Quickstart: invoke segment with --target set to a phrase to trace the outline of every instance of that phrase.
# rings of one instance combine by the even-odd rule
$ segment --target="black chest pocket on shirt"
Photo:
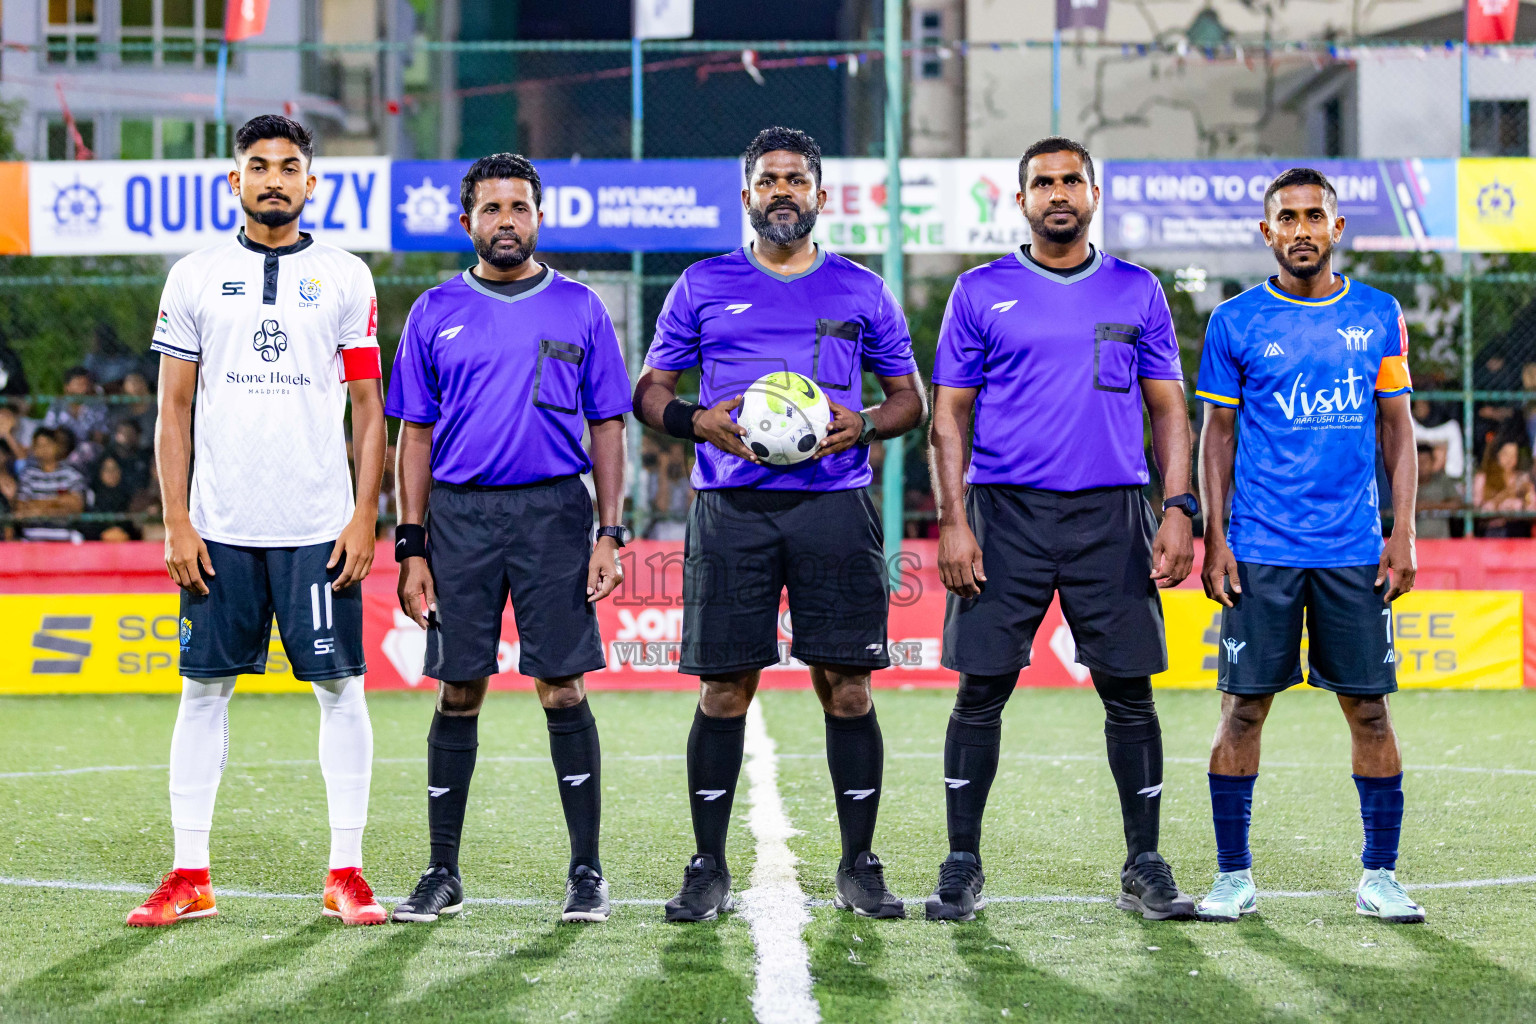
[[[813,375],[815,382],[824,387],[845,390],[853,387],[861,331],[858,323],[828,319],[818,319],[816,323],[816,340],[813,361]]]
[[[1109,323],[1095,324],[1094,357],[1094,389],[1122,393],[1130,392],[1136,376],[1136,346],[1142,331],[1140,326]]]
[[[533,404],[537,407],[560,413],[573,414],[578,413],[578,400],[584,351],[580,345],[541,338],[533,389]]]

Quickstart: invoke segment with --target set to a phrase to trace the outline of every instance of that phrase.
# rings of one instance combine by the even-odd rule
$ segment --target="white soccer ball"
[[[737,413],[737,423],[748,431],[741,440],[764,462],[776,466],[795,465],[810,458],[827,434],[832,417],[827,398],[821,388],[809,378],[798,373],[783,371],[764,375],[747,389]]]

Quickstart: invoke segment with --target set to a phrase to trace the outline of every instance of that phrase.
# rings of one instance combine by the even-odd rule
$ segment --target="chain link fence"
[[[1433,39],[1251,46],[1214,38],[1209,45],[1066,45],[1059,56],[1060,103],[1052,104],[1053,50],[1044,42],[929,42],[907,50],[910,154],[1009,156],[1053,129],[1079,138],[1108,160],[1241,158],[1266,155],[1452,157],[1461,154],[1530,156],[1530,107],[1536,100],[1536,52],[1526,47],[1463,48]],[[885,105],[883,53],[869,42],[647,42],[640,55],[642,123],[634,121],[630,43],[417,42],[406,50],[386,44],[303,45],[314,60],[346,63],[355,73],[335,77],[334,104],[311,116],[322,147],[358,148],[361,131],[378,147],[391,118],[397,119],[398,157],[459,157],[512,148],[542,160],[630,157],[731,157],[764,124],[789,123],[813,133],[828,156],[881,156]],[[69,429],[61,460],[78,469],[85,489],[79,513],[47,522],[89,536],[155,536],[159,510],[149,444],[156,365],[146,352],[168,261],[157,257],[15,258],[0,260],[1,414],[0,528],[11,537],[28,524],[16,516],[16,471],[41,430]],[[1418,419],[1438,476],[1435,502],[1421,494],[1421,533],[1528,535],[1533,514],[1530,453],[1536,433],[1536,256],[1358,251],[1345,256],[1344,271],[1396,294],[1409,319]],[[699,254],[562,253],[545,257],[554,267],[600,280],[617,322],[646,343],[671,283]],[[1144,260],[1165,282],[1193,383],[1205,321],[1215,304],[1262,279],[1225,270],[1221,251]],[[634,449],[629,522],[653,536],[680,536],[692,452],[672,439],[646,432]],[[454,254],[370,255],[380,297],[380,334],[387,366],[411,301],[465,264]],[[926,375],[954,273],[987,257],[954,256],[950,273],[909,278],[906,299],[920,366]],[[936,531],[924,444],[910,442],[903,455],[907,536]],[[70,99],[99,156],[119,156],[122,124],[81,96]],[[390,60],[405,64],[398,96],[383,88]],[[120,58],[102,41],[92,59],[109,65]],[[253,43],[238,57],[250,61],[272,47]],[[1459,109],[1463,72],[1469,84],[1465,117]],[[326,75],[311,75],[309,87],[325,91]]]

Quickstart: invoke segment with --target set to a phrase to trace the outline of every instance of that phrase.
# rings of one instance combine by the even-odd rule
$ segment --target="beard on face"
[[[282,227],[298,219],[302,214],[306,201],[301,199],[286,208],[269,208],[255,209],[242,203],[242,209],[249,218],[257,223],[269,228]],[[285,195],[277,192],[266,192],[256,198],[258,203],[270,197],[289,198]]]
[[[517,231],[503,230],[489,237],[475,234],[471,234],[472,241],[478,256],[490,265],[500,270],[508,270],[520,266],[532,256],[536,249],[538,237],[537,230],[533,231],[525,244]],[[495,248],[497,241],[513,241],[514,247],[509,250],[499,250]]]
[[[1278,240],[1272,247],[1277,260],[1283,269],[1298,279],[1307,280],[1318,275],[1329,258],[1333,247],[1331,241],[1314,242],[1316,255],[1314,260],[1309,264],[1294,263]]]
[[[805,237],[811,233],[817,220],[819,211],[814,207],[808,210],[801,209],[791,201],[783,200],[771,204],[765,211],[749,206],[749,221],[754,231],[767,242],[779,245],[786,245]],[[781,208],[796,211],[797,219],[791,222],[771,221],[770,214]]]
[[[1070,205],[1057,205],[1046,209],[1043,214],[1029,216],[1030,228],[1033,236],[1058,244],[1069,244],[1077,240],[1086,230],[1093,215]],[[1067,226],[1056,227],[1048,225],[1047,218],[1053,214],[1064,212],[1074,214],[1074,222]]]

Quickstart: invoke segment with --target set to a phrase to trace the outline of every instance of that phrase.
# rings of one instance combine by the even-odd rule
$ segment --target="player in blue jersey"
[[[821,187],[820,147],[807,134],[782,127],[760,132],[746,150],[742,198],[756,237],[740,249],[687,267],[667,298],[635,392],[634,413],[649,426],[697,443],[693,500],[685,542],[683,637],[678,670],[700,677],[700,698],[687,748],[687,770],[696,849],[685,871],[683,888],[665,909],[667,921],[709,921],[733,906],[725,842],[743,755],[747,713],[764,667],[780,662],[779,599],[786,587],[794,631],[789,654],[806,664],[825,713],[826,745],[843,850],[835,881],[837,906],[871,918],[904,917],[904,905],[886,886],[881,862],[871,849],[882,785],[883,742],[870,691],[871,671],[887,667],[887,592],[881,520],[868,494],[870,442],[903,434],[923,420],[925,405],[904,313],[878,275],[815,244],[810,234],[828,193]],[[767,372],[805,373],[825,391],[834,420],[816,456],[785,468],[767,465],[741,442],[745,430],[732,417],[745,390]],[[676,397],[681,373],[700,367],[699,405]],[[864,372],[875,374],[885,398],[864,408]]]
[[[1303,623],[1309,636],[1308,683],[1335,692],[1351,731],[1354,780],[1359,792],[1365,837],[1356,912],[1394,923],[1423,922],[1424,914],[1394,877],[1404,808],[1402,764],[1386,696],[1396,690],[1391,602],[1415,583],[1414,508],[1417,471],[1407,360],[1407,334],[1400,307],[1391,296],[1333,272],[1331,255],[1345,228],[1332,184],[1317,170],[1295,167],[1279,175],[1265,191],[1262,233],[1279,263],[1279,274],[1217,307],[1208,325],[1196,394],[1210,406],[1201,439],[1200,480],[1207,516],[1202,579],[1207,595],[1222,605],[1218,681],[1223,698],[1208,774],[1219,860],[1215,885],[1196,910],[1204,921],[1231,921],[1257,909],[1248,832],[1263,724],[1275,694],[1302,681],[1300,646]],[[1394,527],[1383,547],[1375,473],[1377,422],[1393,498]],[[1230,525],[1222,521],[1229,491],[1232,496]]]

